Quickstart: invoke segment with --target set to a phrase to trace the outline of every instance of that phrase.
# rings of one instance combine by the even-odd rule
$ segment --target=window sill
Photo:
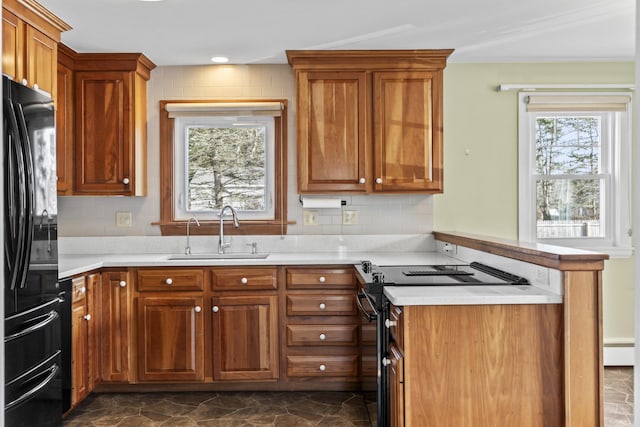
[[[280,222],[258,221],[242,221],[239,228],[235,228],[229,223],[225,222],[224,229],[225,235],[283,235],[287,234],[287,225],[295,222],[290,222],[282,224]],[[153,223],[161,228],[161,236],[184,236],[186,233],[186,221],[176,221],[167,223]],[[200,221],[200,227],[192,223],[189,230],[191,235],[219,235],[219,225],[218,221]]]

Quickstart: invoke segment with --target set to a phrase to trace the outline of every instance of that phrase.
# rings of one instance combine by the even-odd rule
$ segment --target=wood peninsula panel
[[[478,426],[485,425],[531,427],[563,425],[563,372],[562,306],[558,304],[534,305],[421,306],[405,306],[404,373],[404,398],[406,426]]]
[[[560,374],[564,385],[563,403],[564,427],[604,426],[603,364],[602,297],[602,271],[608,255],[587,251],[541,244],[514,241],[454,232],[434,232],[434,237],[438,240],[562,271],[563,301],[562,323],[563,327],[562,334],[563,349],[562,360],[563,369]]]

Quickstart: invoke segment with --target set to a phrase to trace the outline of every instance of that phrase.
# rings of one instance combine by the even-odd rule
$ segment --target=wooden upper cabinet
[[[287,51],[288,58],[296,73],[297,89],[298,189],[300,193],[354,192],[411,192],[434,193],[442,192],[443,158],[442,71],[452,50],[402,50],[364,51]]]
[[[25,80],[29,87],[36,87],[49,93],[55,101],[57,90],[57,45],[60,40],[60,32],[71,30],[70,26],[54,15],[34,0],[6,0],[2,2],[3,26],[2,36],[3,40],[2,71],[18,82]]]
[[[74,99],[74,84],[73,61],[67,53],[68,48],[61,44],[58,47],[57,82],[56,117],[56,155],[57,191],[58,195],[71,195],[73,192],[73,163]]]
[[[79,54],[75,59],[75,139],[74,144],[75,176],[73,193],[81,195],[111,195],[142,196],[146,194],[146,102],[147,94],[146,83],[149,78],[150,70],[156,66],[141,54]]]
[[[365,143],[366,133],[365,119],[366,101],[366,76],[364,72],[303,72],[299,74],[298,87],[298,115],[309,119],[298,121],[298,153],[299,159],[298,182],[299,188],[308,191],[322,191],[328,188],[345,191],[365,191],[368,164],[366,155],[367,147]]]
[[[419,191],[442,192],[443,161],[442,154],[442,72],[395,71],[391,72],[373,72],[374,101],[373,106],[374,143],[374,190],[379,191]]]

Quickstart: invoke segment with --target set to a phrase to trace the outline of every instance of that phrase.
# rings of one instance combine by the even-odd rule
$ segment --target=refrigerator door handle
[[[6,192],[8,215],[6,219],[9,229],[5,238],[5,244],[7,267],[10,273],[9,287],[12,291],[18,286],[19,280],[23,277],[22,273],[26,228],[26,216],[27,212],[26,199],[26,172],[25,162],[15,111],[11,102],[5,98],[3,106],[7,124],[7,133],[6,148],[10,171],[17,174],[17,181],[13,175],[8,175]]]
[[[59,364],[55,364],[43,371],[38,373],[28,380],[26,381],[31,381],[44,374],[50,372],[45,379],[29,390],[16,399],[10,402],[5,405],[5,412],[14,407],[27,400],[48,385],[57,375],[60,370]]]
[[[58,311],[53,310],[47,314],[31,319],[29,320],[40,320],[39,322],[23,329],[13,334],[9,335],[5,337],[5,343],[16,339],[20,338],[45,327],[49,324],[56,320],[59,316]]]
[[[27,275],[29,266],[34,229],[34,214],[33,216],[35,194],[34,193],[35,184],[33,160],[31,153],[31,146],[28,132],[24,113],[21,104],[15,103],[15,107],[18,125],[18,127],[22,136],[20,140],[25,162],[26,175],[25,184],[25,197],[26,201],[25,224],[26,235],[25,240],[26,244],[24,249],[21,270],[20,288],[25,288]]]

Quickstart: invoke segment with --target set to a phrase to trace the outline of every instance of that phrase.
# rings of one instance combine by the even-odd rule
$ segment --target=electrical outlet
[[[132,213],[130,212],[116,212],[116,226],[119,227],[132,227],[133,223],[132,217]]]
[[[358,223],[358,211],[352,210],[344,210],[342,214],[343,217],[342,220],[343,225],[357,225]]]
[[[304,210],[303,215],[303,225],[311,226],[315,226],[318,225],[318,211]]]
[[[450,255],[454,255],[457,254],[457,245],[449,243],[444,243],[443,246],[443,252]]]

